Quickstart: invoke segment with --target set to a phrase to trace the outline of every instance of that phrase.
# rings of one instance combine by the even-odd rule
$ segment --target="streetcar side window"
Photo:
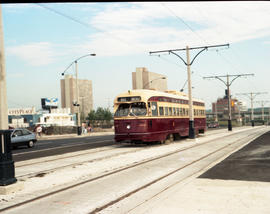
[[[159,112],[160,116],[163,116],[164,114],[164,108],[163,107],[159,107]]]
[[[176,115],[176,110],[174,106],[173,109],[173,115]]]
[[[165,107],[165,115],[168,116],[168,107]]]
[[[172,107],[169,107],[169,116],[173,115],[172,114]]]
[[[152,116],[157,116],[158,115],[157,102],[152,102],[151,104]]]

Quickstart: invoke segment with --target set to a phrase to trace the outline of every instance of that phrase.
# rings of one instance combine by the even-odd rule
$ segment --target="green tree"
[[[91,122],[89,123],[93,123],[91,124],[95,123],[96,119],[96,114],[95,110],[91,110],[90,113],[88,113],[87,119]]]
[[[101,125],[105,125],[103,124],[109,125],[111,120],[113,119],[113,115],[110,111],[109,108],[106,108],[98,107],[96,111],[95,110],[91,110],[91,111],[88,115],[87,119],[93,124],[99,123]]]

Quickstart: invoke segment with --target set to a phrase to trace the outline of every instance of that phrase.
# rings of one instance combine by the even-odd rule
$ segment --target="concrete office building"
[[[80,104],[79,108],[81,116],[83,120],[93,108],[93,102],[92,85],[92,81],[90,80],[84,80],[78,79],[78,89],[79,93],[78,94],[79,100],[77,102],[76,98],[76,78],[75,78],[71,75],[65,75],[65,79],[61,79],[60,85],[61,83],[61,104],[62,108],[70,108],[72,114],[77,113],[77,109],[78,107],[73,105],[74,101]]]
[[[160,91],[166,91],[167,89],[167,77],[163,75],[151,72],[148,71],[147,68],[143,67],[138,67],[140,68],[136,68],[136,72],[132,72],[132,88],[135,89],[154,89]]]

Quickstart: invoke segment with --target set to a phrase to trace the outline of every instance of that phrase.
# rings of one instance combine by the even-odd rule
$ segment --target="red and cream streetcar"
[[[185,93],[174,91],[169,91],[163,92],[152,90],[129,90],[128,92],[120,94],[114,99],[114,116],[115,138],[116,142],[126,141],[133,142],[150,142],[159,141],[163,143],[166,141],[170,141],[180,136],[189,136],[189,117],[188,110],[189,112],[188,98]],[[193,99],[194,121],[194,128],[196,134],[205,132],[206,126],[205,105],[203,100]]]

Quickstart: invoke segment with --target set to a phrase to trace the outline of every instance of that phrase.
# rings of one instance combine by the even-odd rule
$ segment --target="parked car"
[[[209,124],[208,123],[208,128],[219,128],[219,123],[217,122],[213,122]]]
[[[34,146],[37,141],[37,139],[36,134],[26,129],[22,128],[15,128],[17,129],[12,129],[11,136],[11,144],[13,148],[17,148],[16,147],[25,145],[29,147],[30,148],[34,147]]]

